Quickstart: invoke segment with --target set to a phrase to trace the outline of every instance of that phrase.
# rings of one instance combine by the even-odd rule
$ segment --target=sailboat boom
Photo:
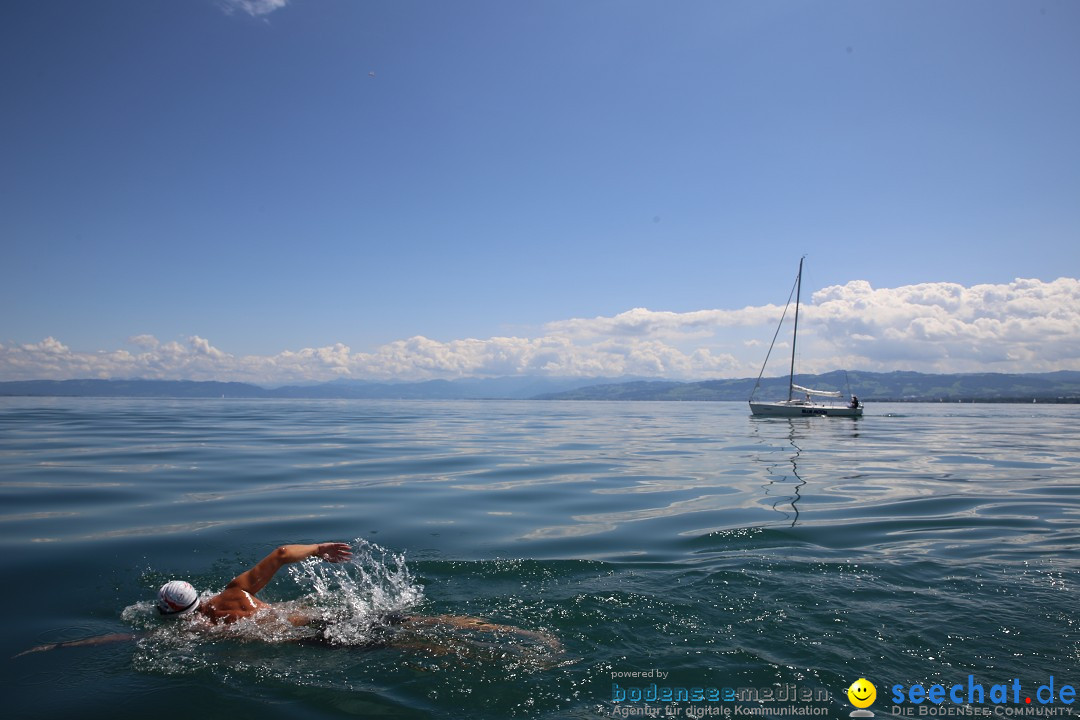
[[[792,384],[792,388],[796,391],[802,392],[812,396],[839,398],[843,397],[843,394],[839,391],[832,391],[818,390],[804,387],[796,384]]]

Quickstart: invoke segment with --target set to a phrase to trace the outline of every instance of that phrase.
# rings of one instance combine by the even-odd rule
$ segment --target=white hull
[[[843,405],[833,405],[818,403],[809,403],[805,401],[779,401],[775,402],[750,402],[751,413],[756,416],[789,417],[806,417],[817,416],[840,417],[860,417],[863,413],[863,406],[855,408]]]

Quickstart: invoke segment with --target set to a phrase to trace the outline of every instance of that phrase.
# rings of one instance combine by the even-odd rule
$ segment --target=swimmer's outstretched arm
[[[254,594],[266,586],[280,568],[288,564],[299,562],[310,557],[320,557],[330,562],[341,562],[349,560],[352,554],[350,546],[345,543],[330,542],[310,545],[284,545],[279,547],[250,569],[233,579],[225,588],[236,588]]]
[[[45,644],[34,647],[19,653],[12,658],[16,658],[30,653],[47,651],[61,648],[81,646],[92,646],[136,640],[143,636],[144,633],[135,634],[129,633],[117,633],[76,640]]]

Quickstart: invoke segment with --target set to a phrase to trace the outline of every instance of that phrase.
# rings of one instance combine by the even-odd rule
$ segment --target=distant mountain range
[[[588,400],[747,401],[755,385],[753,378],[684,382],[639,379],[506,377],[482,379],[441,380],[407,383],[346,381],[268,388],[237,382],[137,380],[45,380],[0,382],[0,396],[123,397],[313,399],[497,399]],[[802,375],[795,378],[800,385],[856,393],[862,400],[881,401],[1080,402],[1080,371],[1028,374],[927,374],[911,372],[874,373],[836,371],[819,375]],[[787,396],[787,378],[764,378],[756,396],[768,400]]]
[[[1030,402],[1034,400],[1045,402],[1080,402],[1080,372],[1073,371],[1033,374],[927,374],[912,372],[875,373],[836,371],[819,375],[796,375],[796,384],[826,390],[838,390],[847,395],[853,392],[866,401],[926,401]],[[729,401],[746,401],[754,390],[755,378],[694,382],[645,381],[600,385],[542,395],[539,399]],[[788,377],[763,379],[755,397],[766,400],[787,398]]]
[[[239,382],[145,380],[109,380],[87,379],[58,381],[43,380],[0,382],[0,396],[121,397],[219,398],[310,399],[530,399],[540,395],[571,391],[587,386],[601,386],[606,382],[619,382],[626,379],[582,378],[503,377],[492,378],[390,383],[345,380],[318,384],[298,385],[270,388]]]

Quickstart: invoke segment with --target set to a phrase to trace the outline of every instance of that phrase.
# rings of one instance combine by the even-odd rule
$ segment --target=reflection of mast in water
[[[792,494],[778,499],[772,506],[775,511],[789,515],[778,507],[786,500],[790,505],[793,516],[791,516],[791,528],[797,524],[799,517],[798,503],[801,499],[800,488],[806,484],[798,472],[797,461],[801,453],[801,449],[796,442],[796,420],[789,419],[785,420],[789,424],[788,440],[795,452],[788,460],[791,466],[790,476],[794,477],[796,481],[791,488]],[[770,487],[775,484],[780,483],[787,485],[789,474],[783,474],[763,485],[766,495],[770,495]],[[780,467],[780,463],[767,467],[767,472],[771,475],[777,475],[774,470]]]

